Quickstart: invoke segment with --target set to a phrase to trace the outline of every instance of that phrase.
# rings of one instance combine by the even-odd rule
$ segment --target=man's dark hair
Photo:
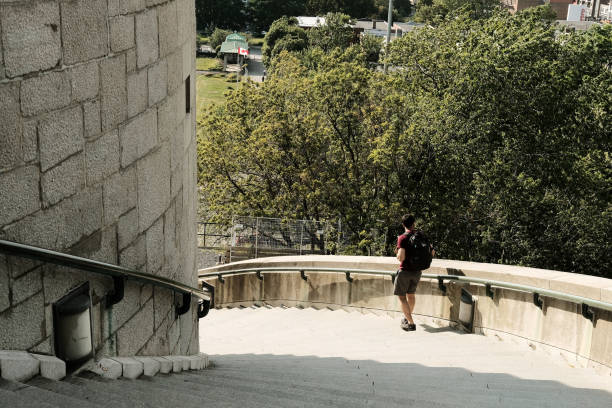
[[[402,224],[405,228],[409,228],[413,226],[415,222],[415,218],[414,215],[410,214],[407,214],[402,217]]]

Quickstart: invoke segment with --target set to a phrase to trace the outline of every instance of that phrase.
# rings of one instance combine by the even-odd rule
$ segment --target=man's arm
[[[400,263],[404,261],[405,259],[405,254],[406,256],[405,250],[404,248],[400,248],[397,250],[397,254],[396,256],[398,260]]]

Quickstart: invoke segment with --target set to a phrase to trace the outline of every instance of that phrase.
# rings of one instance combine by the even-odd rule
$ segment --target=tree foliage
[[[471,18],[476,19],[486,18],[492,15],[494,11],[500,8],[501,0],[422,0],[417,3],[414,19],[418,22],[421,22],[433,25],[437,25],[444,21],[447,17],[462,14],[468,14]]]
[[[313,28],[308,31],[308,38],[310,47],[320,47],[323,51],[328,52],[335,48],[347,48],[354,39],[354,34],[353,30],[350,26],[350,16],[340,13],[328,13],[325,17],[325,24]]]
[[[227,103],[214,107],[202,124],[199,137],[200,179],[211,212],[222,221],[234,214],[317,219],[341,219],[351,234],[353,247],[367,253],[378,245],[371,231],[382,231],[387,238],[382,250],[390,253],[400,216],[408,211],[418,214],[420,224],[431,236],[442,258],[525,265],[611,277],[612,229],[612,158],[610,154],[612,123],[612,26],[596,27],[584,33],[564,32],[534,12],[511,14],[497,12],[487,18],[475,19],[469,14],[458,14],[439,27],[418,29],[391,43],[388,61],[394,69],[389,76],[368,68],[364,48],[359,44],[326,52],[316,47],[297,53],[282,51],[271,66],[268,79],[260,85],[250,83],[228,95]]]
[[[242,0],[196,0],[195,3],[196,18],[198,29],[208,32],[212,32],[215,28],[220,27],[232,30],[240,30],[246,25],[247,19],[246,9]]]
[[[300,51],[304,49],[308,46],[308,37],[306,31],[297,26],[297,19],[293,17],[289,18],[283,17],[272,23],[269,30],[264,38],[264,44],[262,48],[262,59],[264,64],[268,66],[273,58],[280,54],[283,51]]]

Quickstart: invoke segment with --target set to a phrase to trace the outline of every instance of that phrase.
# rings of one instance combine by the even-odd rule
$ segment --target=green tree
[[[311,47],[318,47],[327,52],[337,47],[342,48],[347,48],[353,41],[355,37],[353,30],[350,25],[350,18],[348,15],[340,13],[328,13],[325,17],[325,24],[311,29],[308,32],[309,43]]]
[[[195,0],[196,19],[198,29],[208,32],[212,32],[215,28],[220,27],[233,30],[238,30],[243,29],[246,23],[246,9],[243,0]]]
[[[308,45],[308,37],[306,31],[297,26],[297,19],[293,17],[282,17],[272,23],[264,39],[264,43],[262,49],[262,60],[265,65],[269,66],[273,58],[278,55],[283,51],[300,51],[305,49]]]
[[[323,15],[329,13],[343,13],[355,18],[370,17],[375,10],[374,4],[374,0],[307,0],[307,13],[311,15]]]
[[[379,37],[371,35],[363,35],[360,39],[360,44],[361,48],[366,55],[366,60],[369,62],[378,62],[379,60],[383,44],[383,39]]]
[[[495,10],[500,9],[501,0],[422,0],[417,3],[414,17],[415,21],[436,25],[445,20],[447,16],[468,13],[472,19],[478,19],[490,17]]]
[[[212,48],[216,50],[225,40],[228,35],[232,33],[231,31],[218,28],[215,28],[210,37],[209,43]]]
[[[248,0],[247,8],[248,12],[249,24],[252,31],[257,32],[268,31],[273,22],[284,16],[299,16],[304,14],[306,10],[306,0]]]

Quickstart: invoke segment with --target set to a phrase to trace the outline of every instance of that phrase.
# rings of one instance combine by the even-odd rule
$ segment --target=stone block
[[[175,1],[171,1],[158,8],[159,22],[159,44],[160,56],[165,57],[176,49],[178,33],[177,20],[177,7]]]
[[[97,61],[76,66],[70,70],[70,75],[72,94],[72,101],[80,102],[86,100],[98,97],[100,80],[99,73],[99,67]]]
[[[173,362],[166,358],[162,357],[153,357],[154,360],[160,363],[160,368],[159,372],[163,374],[167,374],[173,371]]]
[[[20,147],[20,137],[22,130],[20,113],[19,90],[19,83],[9,83],[0,85],[0,170],[5,168],[10,169],[20,162],[22,158],[22,153]]]
[[[124,171],[118,172],[106,179],[104,183],[104,217],[106,225],[112,223],[129,210],[137,206],[137,182],[136,169],[133,167]]]
[[[163,266],[164,252],[164,240],[163,217],[160,217],[146,232],[147,267],[147,273],[155,273]]]
[[[125,55],[122,54],[118,56],[104,60],[100,64],[101,86],[101,118],[103,131],[108,130],[125,120],[127,116],[127,91],[126,62]]]
[[[83,235],[90,235],[97,230],[102,227],[103,211],[103,191],[102,186],[95,186],[82,191],[77,196],[76,204],[80,213],[80,219]]]
[[[138,234],[138,214],[135,208],[120,217],[117,225],[118,231],[118,247],[120,250],[126,247],[135,240]]]
[[[90,101],[83,103],[84,129],[84,135],[86,139],[91,139],[97,136],[101,133],[100,101],[98,99]]]
[[[45,324],[44,301],[42,291],[16,306],[0,314],[0,346],[0,350],[26,350],[38,344],[45,339]]]
[[[71,97],[71,88],[70,81],[66,72],[52,72],[47,74],[37,76],[24,80],[21,85],[21,110],[25,116],[31,116],[65,107],[70,103]]]
[[[169,346],[172,353],[178,353],[178,349],[180,336],[180,324],[178,318],[177,320],[173,320],[168,331],[168,336]]]
[[[39,189],[39,181],[40,175],[37,166],[25,166],[6,173],[0,173],[0,185],[4,192],[10,192],[10,194],[0,194],[0,225],[5,225],[22,218],[37,211],[41,207]]]
[[[57,203],[65,198],[73,195],[82,189],[85,184],[85,171],[84,167],[83,154],[77,154],[70,157],[46,172],[42,176],[41,185],[43,206],[48,207]]]
[[[182,62],[183,64],[182,56],[182,52],[179,50],[171,54],[167,57],[168,69],[168,93],[171,94],[175,93],[175,92],[183,81],[182,72],[183,74]]]
[[[134,34],[134,17],[131,15],[127,16],[125,15],[121,15],[116,17],[110,18],[109,22],[110,28],[110,40],[111,50],[114,52],[120,52],[131,48],[135,45]]]
[[[176,356],[172,355],[173,356],[164,356],[164,358],[172,362],[172,366],[173,366],[172,372],[177,373],[183,371],[183,360],[180,356]]]
[[[8,264],[5,255],[0,255],[0,314],[10,306],[9,291],[9,275]]]
[[[42,290],[42,269],[38,268],[14,280],[12,284],[12,291],[13,295],[12,300],[13,305],[16,305]]]
[[[122,377],[130,379],[135,379],[142,375],[143,371],[143,363],[133,358],[127,357],[115,357],[112,359],[118,362],[122,365]]]
[[[87,181],[88,185],[92,185],[106,178],[120,169],[120,151],[118,131],[114,130],[91,142],[85,145],[85,151],[87,174]]]
[[[139,220],[139,230],[144,232],[157,219],[165,212],[169,205],[170,188],[169,151],[166,145],[152,153],[138,162],[138,198]]]
[[[171,312],[172,312],[174,299],[174,293],[167,289],[158,287],[154,287],[154,309],[155,317],[154,315],[155,325],[156,330],[163,323]]]
[[[140,304],[143,305],[150,299],[151,299],[153,292],[153,285],[151,284],[145,284],[141,287],[140,298]]]
[[[38,122],[35,120],[31,120],[23,123],[22,147],[23,159],[25,163],[36,161],[38,158],[38,139],[37,130]]]
[[[173,172],[185,161],[185,127],[186,123],[182,122],[172,134],[170,139],[171,143],[171,168]],[[173,188],[173,191],[178,190]],[[182,179],[181,182],[182,185]]]
[[[155,9],[149,9],[144,12],[136,15],[136,41],[137,63],[137,67],[141,68],[150,64],[157,60],[159,55],[158,36],[158,30],[157,13]]]
[[[182,122],[177,119],[182,116],[178,114],[177,99],[179,94],[178,92],[173,95],[169,96],[165,101],[158,105],[158,127],[159,137],[162,141],[167,140],[176,132],[177,125],[181,125],[181,132],[182,130]]]
[[[118,354],[121,356],[131,356],[136,355],[139,350],[145,345],[147,340],[153,335],[153,301],[148,301],[136,315],[135,315],[122,327],[117,331],[118,349]]]
[[[13,381],[24,382],[39,374],[40,370],[40,362],[28,353],[21,351],[0,351],[0,371],[3,379]]]
[[[58,2],[41,2],[28,2],[17,4],[9,4],[3,5],[0,15],[0,24],[2,28],[2,39],[5,67],[5,72],[8,77],[15,77],[36,71],[48,69],[57,66],[62,54],[61,50],[60,15]]]
[[[199,356],[202,361],[202,365],[201,369],[203,369],[208,368],[210,364],[209,361],[209,357],[207,354],[203,353],[199,353]]]
[[[107,2],[95,0],[74,0],[70,1],[61,2],[62,30],[62,43],[63,47],[64,63],[71,64],[96,58],[106,55],[108,53]]]
[[[63,379],[66,375],[66,366],[65,362],[57,358],[58,357],[36,354],[31,354],[32,357],[36,359],[40,362],[40,375],[45,378],[57,381]]]
[[[132,117],[140,113],[145,111],[148,105],[148,90],[147,69],[138,72],[134,72],[128,75],[128,117]]]
[[[156,109],[150,109],[145,112],[137,116],[130,122],[120,129],[120,136],[122,149],[121,160],[122,167],[126,167],[152,150],[157,144],[157,113]]]
[[[184,357],[189,361],[190,365],[189,369],[192,370],[199,370],[201,367],[202,360],[197,356],[193,355],[189,355],[189,356]]]
[[[150,357],[137,357],[139,356],[133,358],[139,362],[143,365],[143,374],[146,376],[154,376],[160,371],[161,365],[160,361],[154,358]]]
[[[131,13],[137,12],[143,10],[145,7],[145,0],[108,0],[108,10],[110,16],[114,16]]]
[[[146,264],[146,249],[145,240],[144,236],[141,236],[129,246],[122,251],[120,253],[119,257],[120,265],[129,269],[138,270]]]
[[[140,284],[132,281],[127,280],[125,287],[125,295],[122,301],[112,306],[112,308],[106,310],[102,325],[102,338],[104,339],[108,338],[119,330],[124,325],[133,318],[140,308],[139,298],[140,290]],[[129,354],[121,354],[125,356]]]
[[[136,50],[137,49],[133,48],[126,52],[126,61],[127,73],[132,72],[136,70]]]
[[[51,336],[49,336],[49,337],[37,345],[27,350],[28,352],[46,355],[54,355],[55,351],[54,350],[54,345],[53,340]]]
[[[82,150],[84,145],[83,128],[82,111],[80,106],[61,111],[52,113],[44,119],[40,121],[38,130],[40,147],[40,165],[43,172],[54,166],[68,157]]]
[[[122,364],[112,359],[108,358],[104,358],[94,364],[89,370],[105,378],[111,379],[115,379],[119,378],[122,374],[123,370]]]
[[[149,7],[157,5],[165,2],[169,0],[146,0],[146,6]]]
[[[149,106],[154,105],[166,98],[167,94],[168,80],[167,73],[167,62],[165,59],[152,66],[148,70],[148,88]]]

